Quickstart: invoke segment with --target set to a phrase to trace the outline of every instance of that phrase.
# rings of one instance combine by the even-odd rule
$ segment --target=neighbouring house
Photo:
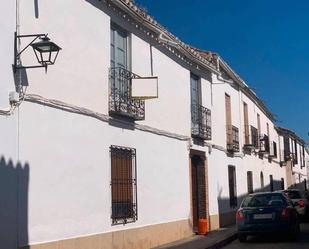
[[[308,155],[303,152],[304,142],[294,134],[289,136],[289,149],[298,155],[298,164],[292,159],[284,157],[285,147],[284,136],[276,126],[274,116],[254,92],[218,54],[198,49],[186,44],[169,32],[143,10],[129,0],[19,1],[6,3],[1,9],[2,35],[0,50],[0,180],[0,247],[8,249],[25,248],[149,248],[189,236],[196,232],[199,219],[206,218],[211,231],[234,223],[236,210],[245,194],[260,191],[272,191],[283,189],[308,179],[302,163]],[[47,34],[61,49],[55,64],[46,68],[22,68],[39,64],[30,46],[33,38],[29,34]],[[158,78],[157,98],[132,98],[132,84],[135,79],[149,79]],[[18,69],[12,67],[17,54]],[[17,35],[14,55],[14,31]],[[289,175],[297,176],[293,181]],[[288,167],[293,167],[288,175]]]
[[[286,171],[286,175],[287,187],[292,188],[298,188],[302,190],[307,190],[308,186],[307,179],[308,181],[308,169],[307,171],[308,164],[308,160],[305,159],[308,157],[307,151],[305,147],[305,141],[299,137],[296,133],[290,130],[281,127],[277,127],[277,130],[280,136],[281,153],[281,164],[285,166]]]

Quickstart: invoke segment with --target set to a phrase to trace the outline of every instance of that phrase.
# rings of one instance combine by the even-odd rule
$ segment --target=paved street
[[[278,249],[292,249],[309,248],[309,222],[301,224],[301,233],[297,241],[293,242],[292,242],[285,238],[279,236],[273,237],[275,236],[263,237],[249,237],[247,242],[245,243],[241,243],[237,240],[226,246],[222,248],[225,249]]]

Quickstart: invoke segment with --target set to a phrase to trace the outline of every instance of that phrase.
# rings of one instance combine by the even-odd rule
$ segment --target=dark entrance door
[[[191,156],[191,166],[192,188],[192,200],[193,222],[193,226],[194,230],[197,229],[198,223],[198,219],[202,218],[206,218],[206,193],[205,172],[205,158],[202,157],[198,155],[195,155]]]

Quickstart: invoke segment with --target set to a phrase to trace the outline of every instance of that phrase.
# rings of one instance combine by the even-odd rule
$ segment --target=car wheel
[[[247,236],[243,234],[238,234],[238,238],[239,242],[246,242]]]

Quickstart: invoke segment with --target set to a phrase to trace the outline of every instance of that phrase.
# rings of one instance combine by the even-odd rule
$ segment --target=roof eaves
[[[183,42],[178,38],[157,22],[154,18],[149,15],[143,10],[136,5],[133,1],[129,0],[109,0],[124,11],[132,16],[132,17],[137,19],[140,23],[148,28],[158,35],[163,34],[170,39],[178,44],[180,48],[174,48],[184,55],[188,58],[192,60],[200,66],[204,67],[214,73],[219,74],[219,72],[217,69],[215,64],[214,66],[211,62],[204,58],[197,52],[188,45]]]
[[[258,97],[255,92],[253,92],[250,88],[232,68],[224,61],[222,57],[218,55],[218,58],[220,66],[222,66],[242,89],[242,90],[250,96],[268,117],[272,122],[276,121],[276,119],[273,113],[271,113],[262,100],[259,98]]]

